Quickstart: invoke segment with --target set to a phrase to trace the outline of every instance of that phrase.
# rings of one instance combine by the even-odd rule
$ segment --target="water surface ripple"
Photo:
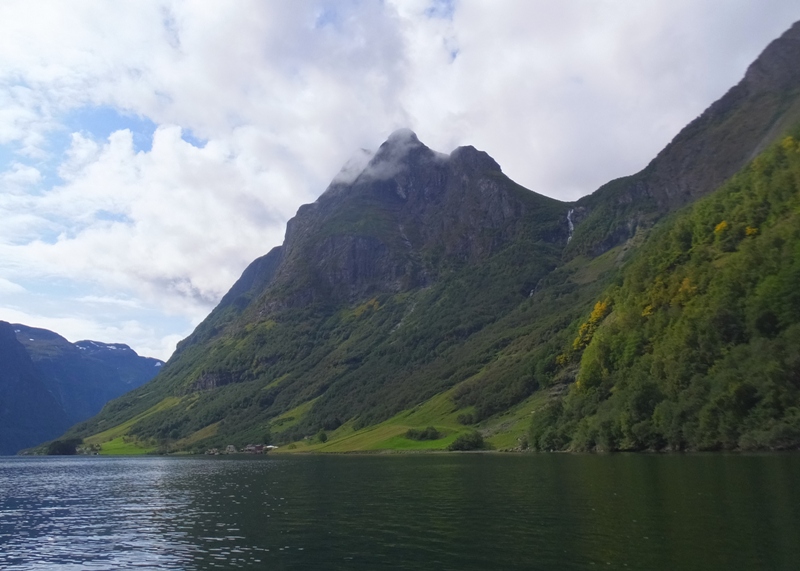
[[[800,455],[701,455],[669,456],[495,455],[330,456],[245,458],[0,458],[0,569],[26,570],[221,569],[477,570],[680,569],[799,569],[800,560]]]

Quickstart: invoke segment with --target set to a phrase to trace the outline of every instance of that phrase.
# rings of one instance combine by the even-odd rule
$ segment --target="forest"
[[[563,397],[553,398],[533,416],[529,441],[534,450],[651,450],[788,449],[800,445],[800,159],[800,143],[796,132],[775,144],[713,194],[676,213],[656,229],[622,273],[620,278],[602,295],[556,361],[560,372],[571,371],[575,381]]]

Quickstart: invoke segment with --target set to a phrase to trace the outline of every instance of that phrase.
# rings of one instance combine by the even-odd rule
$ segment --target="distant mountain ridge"
[[[786,134],[800,118],[800,24],[795,24],[751,65],[744,79],[688,126],[640,173],[612,181],[578,202],[565,203],[531,192],[508,179],[489,155],[466,145],[446,155],[430,150],[408,129],[393,133],[376,153],[346,166],[315,203],[303,206],[288,224],[284,243],[252,263],[215,309],[178,348],[155,381],[109,404],[101,414],[67,433],[101,446],[112,436],[142,450],[201,450],[205,447],[261,441],[265,436],[306,449],[349,450],[411,447],[403,433],[432,426],[443,436],[425,446],[443,448],[465,433],[478,428],[493,447],[518,446],[526,438],[533,413],[574,393],[585,365],[582,351],[600,346],[590,335],[615,316],[612,301],[640,254],[660,227],[685,214],[681,209],[712,192]],[[591,434],[575,433],[581,414],[597,423],[615,422],[596,412],[608,394],[600,392],[568,402],[579,403],[565,418],[556,407],[550,418],[559,428],[558,439],[550,439],[547,426],[537,426],[538,448],[569,448],[573,438],[584,448],[603,447],[600,428],[586,421]],[[673,446],[736,446],[737,438],[716,441],[712,428],[701,438],[680,440]],[[660,446],[665,440],[640,438],[628,427],[619,447]],[[736,222],[737,238],[759,229]],[[787,193],[798,192],[790,174],[783,174]],[[715,236],[715,227],[695,232],[703,241]],[[774,221],[766,215],[758,224],[765,232]],[[773,149],[765,165],[781,160]],[[646,340],[627,352],[647,350]],[[730,242],[748,248],[755,240]],[[767,437],[750,440],[769,447]],[[613,382],[596,383],[609,392]]]
[[[160,360],[138,356],[131,348],[123,344],[110,344],[87,340],[71,343],[58,334],[48,330],[0,321],[0,347],[3,365],[0,378],[0,454],[9,454],[56,437],[71,425],[97,414],[107,402],[141,385],[155,376],[163,364]]]
[[[64,411],[46,386],[41,374],[34,366],[29,354],[18,340],[12,326],[5,322],[0,321],[0,401],[0,455],[14,454],[19,450],[53,438],[68,428],[70,424]]]

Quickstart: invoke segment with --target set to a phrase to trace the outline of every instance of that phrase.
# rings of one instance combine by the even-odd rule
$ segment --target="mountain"
[[[24,347],[17,339],[13,328],[10,324],[0,321],[0,361],[3,365],[0,369],[0,455],[12,454],[21,449],[47,440],[63,432],[70,424],[64,411],[45,385],[40,372],[36,370],[30,357]]]
[[[140,356],[125,344],[112,344],[86,340],[71,343],[61,336],[51,331],[15,324],[14,328],[19,342],[25,347],[37,369],[41,372],[47,388],[56,398],[65,412],[70,423],[74,424],[97,414],[107,402],[147,382],[157,374],[164,363],[157,359]]]
[[[465,340],[526,299],[539,281],[557,265],[560,252],[569,237],[566,205],[524,189],[506,177],[491,157],[468,146],[444,155],[431,151],[409,131],[394,132],[355,179],[340,175],[314,204],[303,206],[287,226],[285,243],[253,263],[211,314],[180,347],[154,383],[113,404],[102,416],[76,431],[110,428],[128,415],[146,415],[129,433],[143,441],[194,439],[213,432],[217,438],[260,439],[265,431],[284,432],[283,439],[334,428],[357,417],[362,425],[385,418],[448,387],[451,375],[465,375],[474,362],[456,372],[446,360]],[[311,415],[271,427],[270,420],[314,400],[317,408]],[[429,370],[447,368],[431,383]],[[404,366],[410,359],[418,364],[416,368]]]
[[[53,438],[64,432],[69,426],[97,414],[107,402],[141,385],[155,376],[163,363],[156,359],[140,357],[126,345],[84,341],[73,344],[54,332],[22,325],[0,322],[0,349],[2,356],[3,370],[0,374],[0,454],[10,454]]]
[[[154,381],[109,404],[100,415],[73,428],[68,434],[108,448],[124,442],[131,450],[202,450],[207,447],[261,441],[268,438],[303,449],[347,450],[393,448],[445,447],[476,428],[493,447],[515,446],[528,437],[537,448],[604,448],[599,428],[631,412],[611,398],[625,384],[627,370],[592,364],[624,304],[619,296],[641,275],[657,276],[637,268],[663,249],[664,229],[694,218],[683,208],[714,192],[725,181],[756,159],[772,165],[773,147],[800,118],[800,75],[794,65],[800,55],[800,23],[769,45],[738,84],[687,127],[640,173],[613,181],[575,203],[563,203],[526,190],[506,177],[489,154],[464,146],[446,155],[429,150],[410,130],[395,131],[366,163],[349,163],[314,204],[303,206],[288,224],[284,243],[253,262],[206,320],[184,341]],[[698,240],[706,240],[724,218],[738,238],[754,227],[761,236],[731,245],[763,243],[780,214],[769,197],[752,190],[762,183],[755,179],[737,193],[757,193],[765,218],[749,222],[720,206],[714,229],[697,230]],[[630,430],[607,448],[732,446],[732,440],[636,440]],[[643,327],[640,344],[620,354],[645,362],[653,331]],[[703,275],[711,275],[722,259],[705,254]],[[685,345],[667,345],[664,351],[699,352]],[[784,192],[793,197],[795,182],[786,174]],[[663,281],[675,266],[658,266]],[[722,343],[715,358],[732,348]]]

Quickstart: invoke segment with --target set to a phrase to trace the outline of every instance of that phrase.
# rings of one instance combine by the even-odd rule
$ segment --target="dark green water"
[[[0,458],[0,568],[26,570],[55,569],[250,569],[554,570],[591,569],[700,570],[800,569],[800,455],[611,455],[440,455],[270,457],[258,459],[197,458]]]

